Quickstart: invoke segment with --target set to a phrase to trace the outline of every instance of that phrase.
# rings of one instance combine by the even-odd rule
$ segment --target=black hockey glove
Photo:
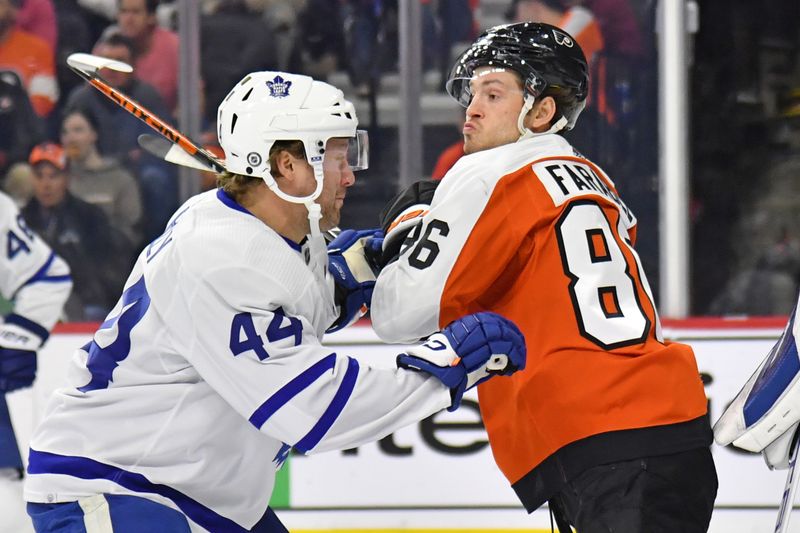
[[[381,228],[385,235],[382,248],[383,252],[379,263],[380,269],[395,260],[399,256],[404,242],[412,229],[420,223],[422,218],[428,211],[439,181],[429,180],[422,180],[416,182],[393,198],[381,212],[379,216]]]

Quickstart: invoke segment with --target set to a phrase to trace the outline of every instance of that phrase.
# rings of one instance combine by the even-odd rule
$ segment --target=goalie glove
[[[437,378],[451,391],[452,403],[448,410],[453,411],[459,407],[464,392],[496,375],[508,375],[525,368],[526,358],[526,349],[524,336],[513,322],[495,313],[481,312],[466,316],[452,322],[440,332],[433,335],[423,344],[410,348],[407,352],[398,355],[396,361],[398,367],[427,373]]]
[[[379,254],[382,238],[382,232],[376,229],[366,230],[350,230],[342,230],[337,237],[328,244],[328,269],[334,280],[334,299],[339,310],[339,315],[332,325],[325,331],[329,333],[334,332],[346,327],[365,315],[369,308],[376,277],[373,267],[375,256]]]
[[[422,180],[414,183],[390,201],[381,212],[379,216],[381,227],[385,236],[382,248],[382,253],[379,266],[381,268],[395,260],[403,250],[403,244],[413,229],[421,223],[423,217],[428,211],[439,181],[427,180]]]

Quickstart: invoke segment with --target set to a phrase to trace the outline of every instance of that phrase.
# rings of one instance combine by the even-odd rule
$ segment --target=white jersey
[[[291,446],[304,453],[349,448],[379,438],[450,405],[450,392],[437,380],[408,370],[367,368],[345,354],[337,354],[320,344],[320,337],[336,316],[330,305],[330,287],[316,279],[304,260],[304,250],[279,235],[219,190],[192,197],[175,214],[163,235],[142,252],[125,286],[122,297],[91,342],[77,352],[71,364],[68,386],[56,391],[31,442],[29,474],[25,489],[26,500],[34,502],[65,502],[100,493],[135,494],[182,510],[196,530],[247,531],[265,514],[276,474]]]
[[[50,331],[58,319],[64,303],[69,295],[72,284],[68,266],[61,258],[54,254],[44,241],[29,229],[13,201],[0,191],[0,235],[4,246],[0,255],[0,295],[14,304],[13,312],[5,317],[0,327],[0,347],[35,350],[47,339]]]

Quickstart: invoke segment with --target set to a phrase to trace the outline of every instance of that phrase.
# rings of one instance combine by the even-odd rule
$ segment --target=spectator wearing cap
[[[76,197],[69,192],[69,176],[66,170],[66,157],[61,147],[51,142],[35,146],[28,159],[33,171],[33,185],[34,195],[24,207],[21,212],[29,227],[39,234],[70,266],[74,283],[73,292],[65,306],[66,317],[72,321],[101,321],[114,305],[114,300],[123,286],[129,260],[120,246],[121,239],[117,237],[105,213],[99,208]]]
[[[39,37],[15,26],[22,0],[0,0],[0,69],[10,70],[18,74],[23,82],[34,109],[39,116],[46,117],[54,107],[59,97],[59,92],[55,74],[54,53],[49,44]]]
[[[139,185],[131,174],[115,159],[101,156],[97,148],[98,130],[98,121],[90,111],[78,108],[67,110],[61,125],[61,140],[67,159],[71,179],[70,191],[76,196],[103,209],[113,226],[121,232],[131,249],[137,250],[141,243],[139,224],[142,212]]]

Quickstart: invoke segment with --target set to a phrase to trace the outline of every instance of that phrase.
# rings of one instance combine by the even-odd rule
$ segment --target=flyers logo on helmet
[[[565,33],[555,30],[553,30],[554,39],[557,44],[568,47],[570,48],[574,46],[574,41],[570,36]]]

